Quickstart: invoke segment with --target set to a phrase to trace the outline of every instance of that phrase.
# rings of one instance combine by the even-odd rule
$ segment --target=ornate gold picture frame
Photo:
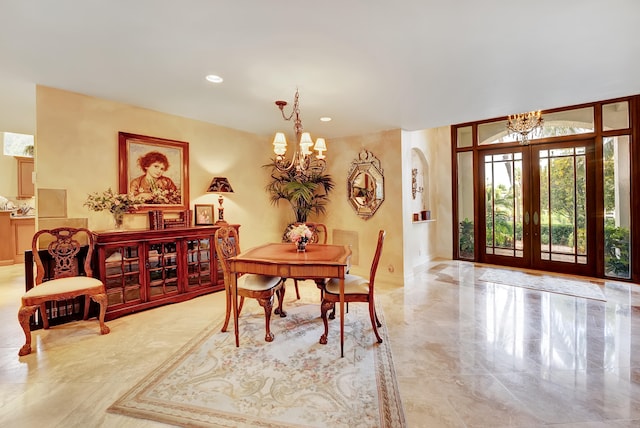
[[[119,132],[119,193],[128,193],[142,197],[145,201],[142,207],[164,210],[184,210],[189,209],[189,179],[188,168],[189,162],[188,143],[179,141],[141,135]]]

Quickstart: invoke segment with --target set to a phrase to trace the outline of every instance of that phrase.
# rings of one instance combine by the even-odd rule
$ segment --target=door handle
[[[535,213],[534,211],[533,217],[533,221],[534,225],[538,226],[538,222],[539,220],[537,210]]]
[[[527,210],[524,215],[524,220],[526,225],[530,224],[529,223],[530,218],[529,213]]]

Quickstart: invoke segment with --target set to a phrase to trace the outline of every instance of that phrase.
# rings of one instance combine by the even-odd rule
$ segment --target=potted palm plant
[[[271,169],[271,178],[265,189],[270,193],[271,204],[276,205],[282,200],[286,200],[290,205],[293,211],[296,223],[303,223],[307,221],[308,216],[312,213],[319,215],[325,213],[326,205],[329,202],[328,195],[334,187],[334,182],[330,175],[311,170],[304,172],[297,171],[294,167],[285,172],[280,170],[276,166],[275,159],[263,167]]]

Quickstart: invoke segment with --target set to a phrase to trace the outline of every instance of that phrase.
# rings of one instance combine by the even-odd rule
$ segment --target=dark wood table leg
[[[341,357],[344,357],[344,308],[345,304],[344,297],[344,275],[340,279],[340,343]]]
[[[239,330],[238,313],[237,290],[237,273],[234,272],[232,276],[232,282],[231,286],[232,290],[232,299],[234,318],[234,327],[236,347],[239,347]]]

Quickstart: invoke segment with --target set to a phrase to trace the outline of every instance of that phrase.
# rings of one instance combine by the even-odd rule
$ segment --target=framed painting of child
[[[144,200],[143,208],[149,208],[165,210],[189,210],[188,148],[188,143],[179,141],[119,132],[119,192],[132,194]]]

